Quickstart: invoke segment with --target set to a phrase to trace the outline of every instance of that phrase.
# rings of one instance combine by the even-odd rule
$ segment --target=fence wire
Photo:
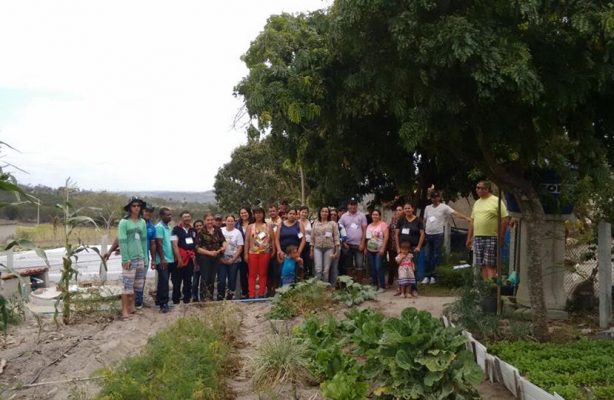
[[[599,290],[600,284],[598,270],[599,266],[597,242],[596,234],[592,237],[587,238],[586,234],[572,233],[565,240],[565,266],[564,288],[568,301],[570,311],[587,311],[598,313],[599,297]],[[609,264],[614,276],[614,265],[610,256]],[[607,285],[612,286],[610,281]]]

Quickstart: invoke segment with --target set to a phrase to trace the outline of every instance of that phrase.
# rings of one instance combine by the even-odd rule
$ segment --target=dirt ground
[[[161,314],[154,308],[144,308],[130,321],[122,321],[115,319],[86,319],[69,326],[56,327],[52,320],[46,318],[39,323],[32,317],[18,327],[12,327],[0,355],[7,363],[5,370],[0,376],[0,399],[83,399],[92,398],[98,390],[96,379],[91,379],[101,367],[113,366],[126,357],[137,353],[146,343],[148,337],[182,317],[202,312],[200,306],[180,305],[173,308],[169,314]],[[267,397],[255,393],[251,387],[249,363],[260,340],[274,330],[290,329],[289,325],[273,324],[264,317],[271,305],[267,303],[241,303],[240,308],[243,312],[238,357],[240,361],[240,370],[229,383],[238,400],[256,400]],[[451,297],[420,297],[416,299],[407,299],[393,296],[394,290],[379,295],[377,301],[365,303],[364,307],[371,307],[389,316],[399,315],[401,310],[409,306],[428,311],[435,316],[441,316],[445,304],[451,301]],[[482,398],[507,400],[515,398],[500,385],[484,382],[478,388]],[[299,390],[298,398],[313,400],[321,399],[318,387],[307,387]]]

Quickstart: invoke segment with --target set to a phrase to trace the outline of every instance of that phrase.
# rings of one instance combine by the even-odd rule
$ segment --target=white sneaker
[[[428,279],[430,278],[426,277],[421,281],[421,284],[428,284],[430,280]]]
[[[435,278],[433,277],[431,277],[430,280],[430,284],[435,284],[436,282]]]

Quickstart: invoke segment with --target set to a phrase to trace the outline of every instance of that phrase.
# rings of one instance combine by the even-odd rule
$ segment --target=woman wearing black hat
[[[145,266],[145,261],[147,257],[147,232],[145,220],[141,217],[144,204],[143,200],[137,197],[132,197],[129,202],[124,208],[128,212],[128,216],[120,221],[118,229],[118,238],[122,261],[122,279],[123,283],[122,304],[122,319],[128,319],[135,310],[134,297],[135,289],[142,291],[144,286]]]

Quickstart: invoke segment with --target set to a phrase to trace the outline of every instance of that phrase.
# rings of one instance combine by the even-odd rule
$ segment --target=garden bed
[[[56,326],[50,318],[30,319],[18,326],[11,326],[2,351],[2,358],[7,359],[7,366],[0,378],[0,397],[16,399],[93,399],[99,394],[101,381],[98,377],[102,368],[115,368],[129,357],[146,354],[148,339],[171,326],[181,318],[201,318],[214,303],[180,305],[167,314],[162,314],[153,308],[144,308],[130,321],[120,321],[108,316],[91,316],[77,319],[74,324]],[[236,304],[237,311],[242,317],[241,327],[237,329],[238,336],[232,347],[237,360],[231,360],[232,374],[223,378],[234,399],[247,400],[292,398],[295,392],[300,399],[324,400],[318,382],[301,383],[295,387],[278,388],[274,391],[257,393],[254,388],[252,365],[250,361],[256,357],[256,350],[265,338],[275,332],[293,333],[293,327],[301,324],[305,317],[296,317],[283,323],[283,329],[278,329],[265,317],[271,309],[271,303]],[[363,303],[358,307],[374,309],[388,317],[398,317],[403,309],[411,307],[428,311],[436,317],[442,316],[443,304],[451,301],[451,297],[430,297],[422,296],[416,299],[405,299],[394,296],[394,289],[377,295],[377,300]],[[485,381],[476,388],[484,399],[513,399],[502,386]],[[333,306],[334,313],[342,319],[347,306],[338,303]]]
[[[556,393],[568,400],[607,400],[614,399],[614,341],[581,339],[577,341],[562,343],[538,343],[529,341],[501,342],[490,345],[489,351],[517,368],[521,374],[534,384],[552,393]]]

